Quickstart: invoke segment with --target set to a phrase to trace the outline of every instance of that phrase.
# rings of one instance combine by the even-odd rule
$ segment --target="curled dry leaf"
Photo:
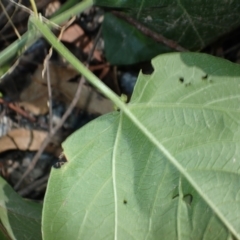
[[[72,42],[76,42],[79,38],[83,37],[85,33],[84,32],[82,28],[77,24],[74,24],[72,25],[64,31],[61,37],[61,41],[64,41],[72,43]]]
[[[16,129],[12,130],[6,135],[1,138],[0,139],[0,153],[10,150],[19,150],[26,151],[24,150],[34,151],[38,150],[43,142],[47,135],[47,132],[35,130],[31,130],[25,129],[21,128],[23,129]]]
[[[48,112],[48,100],[47,77],[46,72],[42,78],[43,65],[39,65],[39,66],[32,76],[32,80],[30,85],[21,93],[20,97],[21,103],[19,104],[27,110],[31,112],[36,115],[45,114]],[[58,65],[50,62],[49,65],[49,77],[51,84],[53,95],[54,98],[58,93],[58,86],[62,81],[66,81],[74,77],[78,74],[74,69]]]
[[[20,106],[25,108],[28,111],[34,114],[35,115],[46,114],[48,111],[48,104],[47,106],[48,98],[48,92],[47,87],[34,81],[32,81],[30,85],[21,93],[20,98],[21,102],[19,104]]]
[[[63,34],[61,38],[61,41],[64,41],[70,43],[76,43],[76,46],[80,49],[82,49],[83,53],[87,54],[88,55],[91,51],[94,45],[94,41],[86,35],[83,29],[77,24],[73,24],[63,32]],[[95,49],[93,53],[92,60],[93,60],[101,62],[103,61],[102,51]]]

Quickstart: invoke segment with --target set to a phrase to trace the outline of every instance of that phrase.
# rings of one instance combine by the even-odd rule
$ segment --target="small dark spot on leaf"
[[[213,80],[211,79],[208,81],[211,83],[213,83]]]
[[[187,83],[184,85],[187,87],[191,85],[191,82]]]
[[[62,152],[58,159],[53,165],[54,169],[55,167],[56,169],[61,168],[61,166],[65,164],[67,161],[67,160],[64,154]]]
[[[123,202],[123,204],[127,205],[125,204],[127,204],[127,200],[124,199]]]
[[[207,80],[208,76],[208,74],[207,74],[203,76],[202,75],[202,80]]]
[[[193,196],[191,194],[187,194],[183,196],[183,200],[188,204],[191,205],[193,200]]]
[[[184,78],[182,77],[180,77],[179,80],[182,84],[184,82]]]

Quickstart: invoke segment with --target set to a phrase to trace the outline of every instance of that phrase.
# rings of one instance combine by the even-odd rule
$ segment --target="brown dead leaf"
[[[113,111],[114,109],[113,103],[108,99],[105,98],[99,93],[95,90],[89,86],[83,85],[80,97],[77,103],[77,107],[89,113],[94,114],[104,114]],[[60,86],[60,90],[65,97],[70,100],[74,96],[77,89],[78,83],[67,82],[63,82]]]
[[[45,11],[45,17],[49,17],[55,13],[61,6],[61,3],[58,1],[52,1],[54,2],[50,2],[46,8]]]
[[[74,42],[85,34],[81,27],[79,25],[75,24],[72,25],[63,32],[61,39],[62,41],[71,42],[69,43]]]
[[[46,137],[47,136],[47,132],[35,130],[21,129],[15,129],[13,130],[12,130],[6,135],[1,138],[0,139],[0,153],[10,150],[20,150],[24,151],[28,150],[31,151],[35,151],[39,149],[42,143]]]
[[[96,49],[95,49],[93,53],[92,59],[101,63],[102,62],[104,62],[103,58],[102,51],[100,51]],[[90,42],[84,47],[83,52],[87,54],[89,54],[89,51],[90,53],[94,45],[94,42],[92,41]]]
[[[48,92],[47,87],[37,82],[34,81],[21,93],[20,98],[21,102],[19,104],[20,106],[25,108],[28,111],[34,114],[35,115],[46,114],[48,111],[48,104],[47,106],[48,98]]]
[[[35,115],[46,114],[48,111],[48,99],[47,78],[47,74],[45,74],[43,78],[42,76],[43,65],[39,65],[39,66],[35,72],[32,76],[32,81],[30,85],[21,93],[20,98],[21,101],[19,105],[23,107]],[[54,96],[58,95],[57,91],[59,85],[62,81],[66,81],[74,77],[79,74],[75,70],[69,67],[64,66],[60,66],[56,64],[49,62],[49,78],[51,83],[53,95]]]
[[[36,115],[40,114],[44,114],[48,111],[48,107],[47,100],[48,102],[47,80],[46,73],[43,78],[42,75],[43,65],[40,65],[33,75],[32,78],[32,82],[22,93],[20,97],[22,102],[20,104],[30,111]],[[60,95],[65,96],[68,101],[71,101],[75,95],[77,89],[78,83],[74,82],[69,82],[69,80],[75,77],[80,74],[76,70],[70,67],[58,65],[55,63],[49,62],[49,70],[51,86],[54,98]],[[111,101],[105,98],[96,91],[96,90],[89,86],[83,85],[83,87],[77,105],[80,109],[84,110],[91,114],[104,114],[113,111],[114,107]]]
[[[82,51],[88,55],[91,51],[94,45],[94,42],[86,35],[85,34],[83,30],[79,25],[75,24],[74,24],[65,30],[61,38],[62,41],[65,41],[71,43],[76,43],[76,46],[81,49],[82,49]],[[93,53],[92,59],[97,60],[95,61],[102,62],[103,60],[102,51],[95,49]]]
[[[69,66],[62,66],[58,64],[53,62],[49,62],[49,77],[51,84],[52,87],[58,86],[61,82],[70,80],[71,79],[79,74],[76,70]],[[41,84],[47,85],[47,74],[44,74],[44,77],[42,77],[43,65],[39,65],[38,69],[35,71],[32,77],[33,81],[35,81]]]

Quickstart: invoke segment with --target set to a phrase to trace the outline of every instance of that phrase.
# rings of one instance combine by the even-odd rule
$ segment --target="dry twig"
[[[21,108],[17,106],[13,103],[11,103],[4,101],[1,97],[0,99],[0,104],[4,104],[8,106],[9,108],[13,110],[17,113],[33,122],[36,122],[36,118],[35,118],[32,116],[31,116],[25,111]]]

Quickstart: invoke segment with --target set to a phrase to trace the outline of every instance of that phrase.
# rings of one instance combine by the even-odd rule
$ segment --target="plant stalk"
[[[16,41],[9,46],[0,53],[0,60],[1,58],[0,67],[1,67],[5,64],[13,57],[17,54],[17,52],[25,46],[29,46],[35,42],[40,36],[40,32],[36,32],[36,30],[30,29],[26,32],[26,33],[22,35],[21,39],[16,40]],[[93,5],[93,0],[85,0],[65,11],[57,16],[54,17],[49,20],[50,21],[56,24],[60,24],[72,17],[80,13],[89,8]],[[48,26],[52,27],[52,24]]]

